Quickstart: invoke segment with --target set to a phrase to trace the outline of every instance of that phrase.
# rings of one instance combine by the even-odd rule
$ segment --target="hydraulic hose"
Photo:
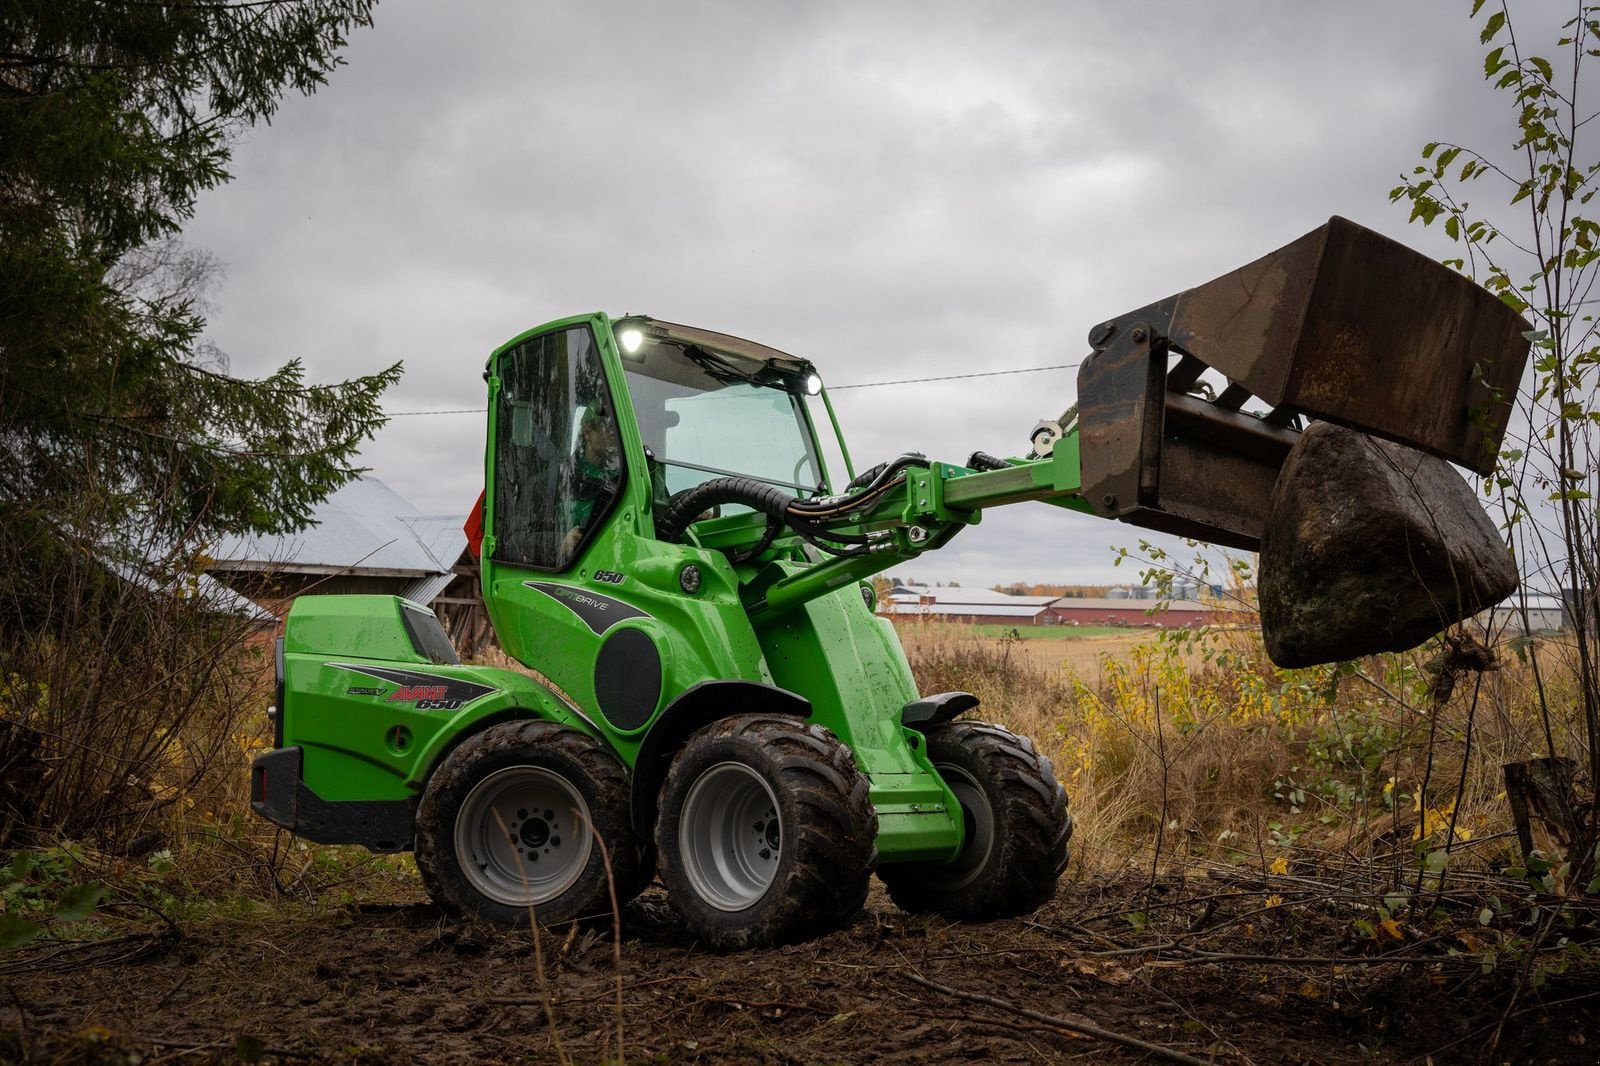
[[[768,516],[765,533],[755,546],[729,558],[734,562],[750,561],[767,549],[785,525],[809,543],[829,554],[851,556],[866,553],[866,536],[830,531],[827,523],[858,510],[905,481],[899,473],[909,466],[929,464],[921,454],[907,454],[869,469],[852,481],[845,494],[813,500],[801,500],[779,487],[750,478],[726,477],[713,479],[671,496],[655,518],[657,538],[669,542],[681,542],[689,525],[708,508],[724,504],[740,504]]]
[[[671,497],[656,518],[657,538],[670,542],[680,542],[688,526],[706,509],[723,504],[740,504],[767,515],[772,520],[783,524],[789,506],[795,498],[781,488],[748,478],[726,477],[713,479],[678,493]]]

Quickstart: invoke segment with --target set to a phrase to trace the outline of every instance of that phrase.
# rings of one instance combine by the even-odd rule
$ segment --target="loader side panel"
[[[254,761],[251,799],[258,813],[313,840],[325,843],[359,843],[380,851],[409,847],[410,804],[420,795],[435,764],[455,743],[488,724],[513,717],[542,717],[593,733],[598,731],[533,678],[519,672],[440,661],[456,657],[431,612],[394,596],[314,596],[297,599],[288,617],[283,644],[277,748]],[[375,658],[375,648],[393,657]]]
[[[738,596],[738,576],[719,553],[631,537],[602,536],[583,558],[586,565],[570,575],[546,575],[503,564],[493,566],[486,601],[501,644],[514,658],[545,676],[590,718],[629,765],[640,742],[664,709],[689,688],[709,678],[771,684],[761,650]],[[680,574],[685,567],[693,567],[700,585],[693,594],[682,591]]]

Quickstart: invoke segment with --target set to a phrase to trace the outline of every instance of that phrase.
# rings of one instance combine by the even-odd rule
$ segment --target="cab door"
[[[491,375],[490,497],[488,510],[489,560],[550,573],[567,573],[599,536],[624,493],[627,479],[618,413],[607,382],[597,320],[588,318],[556,324],[512,342],[495,355]]]

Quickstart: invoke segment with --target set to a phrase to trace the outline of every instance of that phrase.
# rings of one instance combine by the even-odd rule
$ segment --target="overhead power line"
[[[829,386],[829,391],[834,392],[851,389],[871,388],[1011,375],[1078,368],[1081,362],[1043,366],[904,379]],[[391,417],[399,417],[473,414],[482,416],[486,411],[482,408],[400,411],[385,412]]]
[[[472,408],[470,409],[430,410],[418,411],[398,411],[384,412],[390,417],[399,417],[433,415],[455,415],[470,414],[481,415],[485,414],[485,408]]]
[[[950,375],[830,386],[828,391],[840,391],[848,389],[879,387],[930,382],[934,382],[1019,374],[1075,368],[1081,365],[1081,361],[1074,363]]]

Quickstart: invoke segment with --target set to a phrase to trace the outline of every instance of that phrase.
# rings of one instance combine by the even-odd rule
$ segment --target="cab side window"
[[[502,387],[498,398],[494,513],[495,559],[545,570],[564,570],[573,563],[620,496],[623,477],[619,432],[606,389],[598,347],[588,326],[577,326],[527,339],[501,356],[498,368]]]

